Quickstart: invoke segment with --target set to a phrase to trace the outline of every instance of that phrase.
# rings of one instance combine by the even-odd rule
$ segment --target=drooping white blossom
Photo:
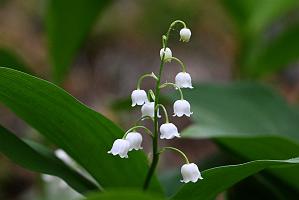
[[[198,179],[203,179],[197,165],[193,163],[188,163],[190,164],[184,164],[181,168],[181,172],[183,179],[180,181],[186,183],[190,182],[190,181],[194,183],[198,181]]]
[[[172,123],[165,123],[160,126],[160,138],[163,139],[173,139],[175,137],[180,137],[180,133],[179,135],[178,130],[176,126]]]
[[[191,88],[191,89],[193,88],[190,74],[186,72],[181,72],[177,74],[175,78],[175,84],[180,88]]]
[[[160,51],[160,56],[161,60],[163,57],[163,53],[165,53],[164,60],[167,60],[169,62],[172,60],[169,58],[172,58],[172,52],[170,48],[166,47],[164,51],[164,49],[163,47]]]
[[[188,101],[184,100],[179,100],[175,101],[175,102],[173,106],[174,111],[174,115],[172,116],[176,116],[181,117],[184,115],[188,116],[189,118],[191,114],[192,114],[194,113],[190,111],[190,103]]]
[[[126,139],[128,142],[129,140],[130,146],[129,151],[133,150],[134,148],[135,150],[144,149],[141,147],[142,139],[142,135],[140,133],[136,132],[129,132],[126,136],[125,140]]]
[[[118,139],[116,140],[115,140],[112,147],[110,151],[108,151],[108,153],[113,155],[115,155],[113,156],[118,155],[122,158],[128,158],[128,155],[127,154],[130,148],[130,144],[129,141],[128,141],[124,139]]]
[[[146,92],[144,90],[136,89],[138,90],[134,90],[131,95],[132,103],[132,107],[134,107],[136,105],[142,105],[147,102],[148,102],[148,100]]]
[[[184,28],[180,30],[180,40],[184,42],[188,42],[190,40],[191,34],[191,30],[187,28]]]
[[[148,116],[153,118],[154,117],[155,109],[155,103],[153,102],[148,102],[144,104],[141,108],[142,117]],[[159,110],[158,113],[158,117],[162,117],[159,114]]]

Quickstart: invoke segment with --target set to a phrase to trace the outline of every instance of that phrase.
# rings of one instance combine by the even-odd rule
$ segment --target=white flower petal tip
[[[184,100],[179,100],[175,101],[175,102],[173,106],[174,111],[174,115],[173,116],[183,117],[181,116],[185,115],[189,117],[194,113],[190,111],[190,103],[188,101]]]
[[[162,59],[163,58],[163,54],[165,53],[164,60],[168,61],[169,62],[172,60],[169,58],[172,58],[172,50],[171,52],[170,48],[166,47],[165,51],[163,47],[160,51],[160,58]]]
[[[136,132],[131,132],[127,134],[126,139],[128,142],[129,140],[130,146],[129,151],[132,151],[133,149],[137,150],[144,149],[141,147],[142,141],[142,135],[140,133]]]
[[[116,140],[115,140],[112,147],[110,151],[108,151],[108,153],[114,155],[114,156],[118,155],[122,158],[128,158],[127,152],[128,154],[130,147],[130,142],[124,139],[118,139]]]
[[[187,42],[189,42],[191,35],[191,30],[187,28],[184,28],[180,30],[180,41]]]
[[[134,90],[131,95],[132,103],[132,107],[136,106],[137,105],[142,105],[147,102],[148,102],[148,100],[146,92],[144,90],[136,89],[138,90]]]
[[[178,130],[176,126],[172,123],[165,123],[160,126],[160,139],[172,139],[176,137],[180,138],[180,133],[179,135]]]
[[[142,117],[148,116],[153,118],[155,113],[155,108],[154,110],[155,104],[154,102],[148,102],[144,104],[141,108]],[[158,118],[162,117],[161,116],[159,113],[159,109],[158,111]]]
[[[197,165],[193,163],[188,163],[190,164],[184,164],[181,168],[181,172],[183,179],[180,181],[185,183],[192,182],[194,183],[197,182],[199,178],[201,180],[203,179]]]
[[[193,88],[190,74],[185,72],[181,72],[177,74],[175,78],[175,84],[180,88],[188,88],[192,89]]]

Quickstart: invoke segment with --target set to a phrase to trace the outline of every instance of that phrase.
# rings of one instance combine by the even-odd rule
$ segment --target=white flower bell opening
[[[174,111],[174,115],[173,116],[183,117],[181,116],[185,115],[189,117],[194,113],[190,111],[190,105],[188,101],[184,100],[179,100],[175,101],[175,102],[173,106]]]
[[[160,57],[162,60],[163,56],[164,51],[165,53],[164,60],[167,60],[169,62],[172,60],[169,58],[172,58],[172,50],[171,52],[170,48],[166,47],[165,51],[163,47],[160,51]]]
[[[148,116],[153,118],[155,113],[154,112],[155,103],[153,102],[148,102],[144,104],[141,108],[142,117]],[[161,117],[158,111],[158,115],[159,119]]]
[[[186,183],[190,182],[190,181],[194,183],[198,181],[198,179],[203,179],[197,165],[193,163],[188,163],[190,164],[184,164],[181,168],[181,172],[183,179],[180,181]]]
[[[189,42],[191,35],[191,30],[187,28],[184,28],[180,30],[180,40],[184,42]]]
[[[191,88],[191,89],[193,88],[191,80],[191,77],[189,73],[183,72],[181,72],[177,74],[175,78],[175,84],[180,88]]]
[[[138,90],[134,90],[131,95],[132,103],[132,107],[136,106],[137,105],[142,105],[147,102],[148,102],[148,100],[146,92],[144,90],[136,89]]]
[[[160,139],[173,139],[175,137],[180,137],[180,133],[179,135],[178,130],[176,126],[172,123],[165,123],[160,126]]]
[[[130,146],[129,151],[133,150],[134,148],[135,150],[144,149],[141,147],[142,139],[142,135],[140,133],[136,132],[129,132],[126,136],[125,140],[126,139],[128,142],[129,140]]]
[[[118,155],[122,158],[128,158],[128,155],[127,154],[130,148],[130,142],[124,139],[118,139],[114,141],[112,148],[108,153],[113,155],[115,155],[113,156]]]

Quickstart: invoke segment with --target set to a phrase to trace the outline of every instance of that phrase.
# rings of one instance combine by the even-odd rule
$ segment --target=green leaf
[[[233,19],[237,24],[239,29],[243,34],[253,36],[261,33],[268,26],[279,17],[289,12],[296,7],[298,7],[299,3],[297,0],[265,0],[261,1],[255,0],[245,0],[241,1],[227,0],[222,0],[222,3],[227,10],[233,18]]]
[[[298,133],[299,127],[299,111],[291,107],[276,93],[269,88],[258,84],[241,82],[233,84],[224,86],[210,85],[201,85],[196,87],[191,91],[186,91],[185,95],[191,102],[193,113],[193,117],[195,124],[183,133],[183,137],[196,138],[213,138],[223,147],[227,148],[232,152],[248,160],[267,159],[283,159],[299,156],[299,137]],[[299,176],[292,176],[299,173],[299,166],[286,170],[275,169],[270,171],[282,179],[290,184],[294,187],[299,188]]]
[[[48,41],[50,57],[52,62],[53,68],[53,77],[55,81],[59,83],[62,82],[80,46],[88,34],[96,20],[98,16],[106,7],[111,0],[49,0],[47,5],[46,24],[48,36]]]
[[[202,174],[204,179],[199,181],[195,183],[189,183],[183,186],[179,192],[171,199],[173,200],[183,200],[187,198],[191,200],[198,200],[196,199],[205,200],[210,200],[215,199],[218,194],[224,191],[233,185],[241,180],[262,170],[266,168],[278,167],[295,166],[299,166],[299,157],[287,160],[259,160],[253,161],[246,163],[237,165],[233,165],[218,167],[206,170]]]
[[[86,200],[114,200],[118,199],[127,200],[161,200],[165,199],[161,197],[156,194],[134,190],[122,189],[117,189],[119,190],[106,191],[102,193],[98,194],[94,194],[87,198]]]
[[[267,41],[258,41],[254,48],[252,48],[248,55],[244,57],[243,66],[244,73],[248,74],[251,77],[260,77],[277,71],[289,66],[289,65],[294,63],[298,60],[299,56],[299,37],[298,39],[299,31],[299,25],[298,23],[289,27],[283,31],[274,38]]]
[[[5,67],[14,69],[27,73],[32,74],[31,70],[29,70],[27,66],[26,66],[22,60],[22,59],[17,56],[11,51],[7,49],[1,49],[0,47],[0,65],[1,67]]]
[[[130,152],[129,159],[123,159],[106,153],[110,149],[115,139],[123,137],[124,132],[112,122],[100,114],[88,108],[63,90],[53,84],[35,77],[13,70],[5,68],[0,68],[0,101],[2,102],[20,117],[37,130],[52,142],[64,150],[94,177],[102,187],[121,187],[121,186],[141,188],[145,179],[148,167],[148,163],[146,157],[142,151],[136,151]],[[154,177],[151,187],[160,192],[160,186]]]
[[[41,173],[48,174],[60,177],[64,180],[72,187],[79,192],[82,193],[98,190],[98,187],[78,173],[64,164],[64,163],[54,156],[54,154],[48,149],[38,144],[36,144],[31,141],[28,143],[26,143],[4,128],[0,124],[0,152],[19,165],[27,169]],[[35,146],[30,146],[33,144]]]

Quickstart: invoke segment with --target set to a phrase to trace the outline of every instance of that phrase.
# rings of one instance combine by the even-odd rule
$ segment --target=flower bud
[[[109,154],[118,155],[122,158],[128,158],[128,155],[127,154],[129,150],[130,146],[130,145],[129,141],[122,139],[118,139],[114,141],[112,148],[110,151],[108,151]]]
[[[180,30],[180,40],[184,42],[188,42],[189,41],[191,36],[191,32],[190,29],[186,28],[184,28]]]
[[[190,164],[184,164],[181,168],[181,173],[183,178],[184,179],[180,181],[186,183],[187,183],[191,181],[192,182],[194,183],[197,182],[198,179],[203,179],[197,165],[193,163],[188,163]]]
[[[168,61],[169,62],[172,60],[169,58],[172,58],[172,50],[171,52],[170,48],[166,47],[165,51],[163,47],[160,51],[160,56],[161,60],[163,57],[163,53],[165,53],[164,60]]]
[[[133,150],[133,149],[137,150],[142,149],[141,145],[142,141],[142,135],[140,133],[136,132],[131,132],[127,134],[125,139],[128,141],[129,141],[130,145],[129,151]]]
[[[136,89],[138,90],[134,90],[131,95],[132,102],[132,106],[133,108],[136,104],[138,105],[142,105],[147,102],[148,102],[148,100],[146,92],[144,90]]]
[[[175,84],[180,88],[191,88],[192,90],[193,86],[192,88],[191,78],[190,74],[185,72],[181,72],[177,74],[175,78]]]
[[[148,116],[153,118],[154,116],[155,109],[154,106],[155,108],[155,103],[153,102],[148,102],[146,103],[141,107],[142,117]],[[158,117],[162,117],[159,114],[159,110],[158,113]]]
[[[191,114],[192,114],[194,113],[190,111],[190,105],[188,101],[184,100],[179,100],[175,101],[175,102],[173,106],[174,111],[174,115],[172,116],[176,116],[181,117],[184,115],[188,116],[189,118]]]
[[[160,139],[173,139],[175,137],[180,137],[180,133],[179,135],[178,130],[176,126],[172,123],[165,123],[160,126]]]

